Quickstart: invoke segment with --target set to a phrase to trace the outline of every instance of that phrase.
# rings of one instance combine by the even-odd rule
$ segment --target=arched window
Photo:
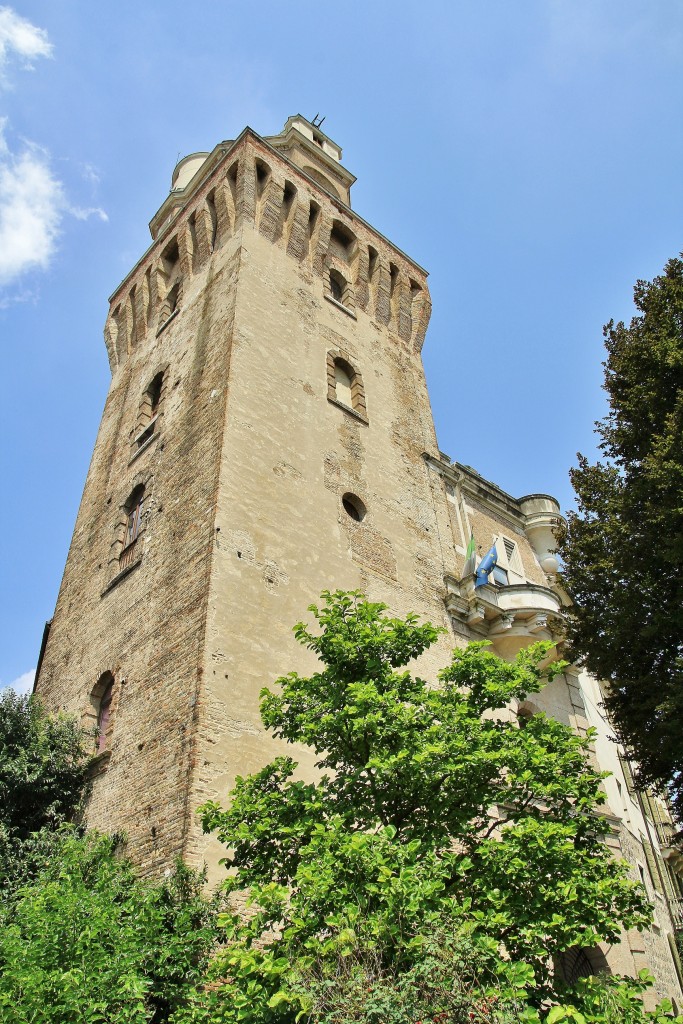
[[[90,721],[94,727],[95,735],[95,745],[96,753],[100,754],[109,749],[111,745],[112,713],[112,702],[115,682],[113,674],[108,671],[101,675],[90,695],[90,706],[85,719]]]
[[[353,409],[352,390],[352,377],[349,371],[350,367],[341,360],[335,360],[335,391],[337,400]]]
[[[330,294],[333,299],[341,304],[345,303],[347,287],[347,282],[341,273],[336,270],[330,269],[329,276]]]
[[[601,974],[611,974],[607,959],[599,946],[588,949],[576,946],[560,954],[557,959],[556,966],[563,980],[570,985],[574,985],[581,978]]]
[[[337,353],[329,352],[327,358],[328,399],[333,402],[353,411],[361,419],[367,423],[367,411],[362,375],[353,367],[349,361]]]
[[[153,378],[142,397],[138,414],[136,435],[134,444],[137,449],[142,448],[150,439],[157,428],[157,419],[160,409],[164,379],[164,372],[160,371]]]
[[[111,708],[113,693],[113,678],[107,685],[100,699],[98,714],[97,729],[97,749],[99,754],[109,747],[108,738],[111,716]]]
[[[119,569],[124,569],[135,560],[136,544],[141,529],[145,490],[144,485],[138,485],[131,494],[125,506],[126,519],[123,543],[119,558]]]

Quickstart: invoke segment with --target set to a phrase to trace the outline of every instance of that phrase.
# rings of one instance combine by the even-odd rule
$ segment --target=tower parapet
[[[142,340],[158,335],[179,305],[192,277],[202,273],[214,251],[234,238],[245,224],[256,226],[259,233],[322,280],[325,297],[353,318],[361,311],[417,352],[421,350],[432,308],[424,270],[349,208],[349,191],[355,178],[340,164],[341,148],[298,114],[288,120],[281,134],[262,139],[247,127],[235,141],[221,143],[210,153],[195,153],[181,159],[174,170],[170,194],[150,222],[153,244],[112,296],[104,336],[113,372]]]

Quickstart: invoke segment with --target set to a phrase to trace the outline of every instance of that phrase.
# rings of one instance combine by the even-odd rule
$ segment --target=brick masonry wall
[[[175,209],[153,245],[113,295],[105,332],[113,379],[82,501],[38,685],[46,705],[80,715],[92,727],[96,716],[91,694],[104,671],[115,676],[109,743],[94,772],[87,822],[96,827],[127,832],[130,852],[145,870],[157,871],[179,853],[202,855],[194,811],[201,798],[223,792],[237,774],[263,764],[271,749],[257,718],[259,687],[303,658],[289,630],[323,586],[359,586],[403,613],[414,608],[445,624],[441,595],[443,565],[422,452],[437,449],[419,354],[430,308],[423,271],[248,133],[186,205]],[[364,378],[364,399],[375,403],[374,425],[327,401],[327,352],[347,352]],[[126,499],[139,483],[145,486],[143,525],[131,569],[118,576]],[[134,440],[144,422],[144,393],[159,370],[165,371],[160,411],[151,437],[139,451]],[[360,493],[369,511],[363,524],[351,521],[339,502],[345,489]],[[332,265],[346,278],[349,313],[329,298]],[[226,558],[240,560],[241,579],[222,578]],[[341,223],[356,236],[353,246],[338,245]],[[310,521],[319,522],[317,550],[311,547]],[[433,664],[444,664],[447,643]],[[319,214],[311,224],[312,201]]]
[[[182,308],[160,335],[150,329],[114,374],[74,533],[37,689],[49,708],[62,708],[93,723],[89,696],[102,672],[110,670],[115,676],[110,752],[102,757],[95,771],[87,822],[94,827],[127,832],[130,852],[146,871],[158,870],[183,851],[188,817],[188,783],[194,759],[194,724],[202,661],[208,581],[214,542],[215,506],[239,250],[233,245],[218,272],[186,285]],[[143,480],[146,486],[141,563],[111,587],[117,570],[115,534],[121,506],[135,484]],[[158,366],[166,367],[164,395],[155,432],[149,445],[131,461],[140,400]]]
[[[461,571],[469,524],[485,549],[499,532],[517,541],[526,579],[543,586],[547,582],[523,533],[484,500],[449,493],[434,466],[439,456],[420,354],[431,308],[424,272],[304,173],[247,130],[217,161],[210,175],[184,205],[180,197],[153,245],[115,292],[104,333],[114,376],[82,500],[37,688],[49,709],[62,708],[93,724],[92,690],[105,671],[116,678],[107,748],[95,767],[87,822],[96,828],[126,831],[131,855],[146,872],[158,873],[180,853],[193,863],[208,861],[211,878],[219,877],[222,849],[202,835],[195,808],[207,798],[225,798],[236,777],[259,768],[284,748],[263,732],[258,711],[259,690],[290,670],[314,671],[315,660],[295,643],[291,629],[323,589],[359,588],[400,616],[412,610],[448,630],[414,668],[429,680],[447,662],[452,644],[465,642],[446,615],[444,574]],[[641,953],[660,975],[664,991],[678,991],[665,937],[656,930],[607,957],[628,967]],[[131,568],[117,579],[126,500],[140,483],[145,487],[143,526]],[[538,706],[578,729],[584,720],[564,676],[537,695]],[[146,419],[145,392],[161,370],[165,375],[159,412],[150,437],[139,447],[135,439]],[[357,372],[353,411],[337,401],[333,373],[336,353]],[[351,519],[341,502],[345,493],[357,496],[367,512],[361,522]],[[297,752],[302,776],[314,774],[313,755],[306,748]]]
[[[285,231],[273,242],[270,235],[277,211],[270,210],[265,226],[256,202],[254,228],[245,220],[217,515],[219,531],[211,584],[196,771],[192,803],[225,798],[237,775],[258,769],[283,748],[263,732],[258,711],[259,690],[289,670],[314,671],[313,657],[294,642],[291,629],[324,588],[360,588],[401,615],[413,610],[440,625],[448,625],[442,597],[444,559],[430,472],[422,453],[438,453],[417,339],[420,326],[399,333],[399,320],[387,310],[379,315],[371,296],[355,303],[354,316],[330,299],[320,238],[313,238],[306,259],[292,259]],[[339,352],[362,375],[367,423],[329,398],[328,352]],[[447,662],[453,639],[446,637],[421,660],[420,670],[431,677]],[[198,824],[187,852],[214,864],[221,851],[201,836]],[[367,511],[362,523],[351,519],[340,501],[347,492],[360,498]],[[320,194],[322,228],[338,214],[332,202]],[[365,244],[363,224],[346,215],[360,246]],[[304,775],[312,772],[312,752],[298,751]],[[386,263],[406,262],[397,251],[385,255]],[[358,296],[358,281],[348,263],[345,269]],[[271,197],[279,183],[271,178],[267,189]],[[284,172],[272,161],[272,175]]]

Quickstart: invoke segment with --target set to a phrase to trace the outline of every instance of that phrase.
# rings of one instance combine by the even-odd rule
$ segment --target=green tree
[[[201,977],[216,939],[214,907],[202,894],[202,876],[180,865],[161,883],[138,878],[129,863],[117,853],[117,839],[91,833],[82,837],[67,827],[59,831],[55,856],[39,870],[36,876],[0,905],[0,1023],[12,1024],[66,1024],[75,1020],[87,1024],[161,1024],[182,1004],[191,985]]]
[[[477,951],[478,973],[489,981],[468,990],[476,1003],[495,977],[498,992],[527,1006],[527,1020],[537,1020],[542,1001],[554,998],[551,959],[571,947],[618,941],[621,925],[640,927],[647,921],[643,889],[626,879],[623,865],[612,858],[603,842],[601,777],[585,762],[588,743],[557,722],[538,714],[522,729],[507,711],[508,704],[538,690],[562,665],[541,668],[549,645],[535,645],[507,664],[477,643],[456,652],[434,687],[404,669],[438,637],[432,625],[386,617],[384,605],[367,602],[360,594],[323,594],[324,606],[311,608],[322,629],[313,633],[301,623],[294,628],[299,641],[319,656],[321,670],[306,678],[294,672],[279,680],[278,692],[261,691],[261,718],[277,737],[314,748],[321,777],[315,782],[300,781],[294,759],[283,755],[252,776],[238,779],[227,811],[212,802],[203,808],[203,824],[229,847],[227,891],[247,900],[250,911],[225,917],[225,947],[214,966],[215,983],[179,1021],[293,1022],[302,1005],[312,1012],[314,989],[329,982],[343,956],[380,964],[382,977],[407,977],[423,966],[430,935],[458,936]],[[431,992],[443,989],[435,966]]]
[[[8,688],[0,696],[0,886],[6,887],[30,875],[33,867],[50,855],[53,832],[65,822],[77,816],[86,787],[90,754],[88,739],[82,729],[69,717],[48,715],[36,697],[18,695]]]
[[[679,813],[683,813],[683,526],[683,261],[674,258],[653,282],[638,281],[633,295],[639,313],[629,324],[609,322],[604,329],[606,343],[605,384],[611,411],[597,426],[603,460],[591,465],[583,455],[571,475],[579,510],[569,514],[567,528],[560,542],[565,586],[574,604],[568,623],[572,657],[582,658],[593,675],[609,683],[605,703],[615,726],[640,767],[642,783],[670,785]]]

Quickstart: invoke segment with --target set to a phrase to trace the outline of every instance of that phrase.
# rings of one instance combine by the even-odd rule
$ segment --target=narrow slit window
[[[259,159],[256,159],[255,163],[256,179],[257,197],[260,199],[263,195],[271,175],[271,169],[266,163]]]
[[[218,229],[218,221],[214,190],[212,191],[206,196],[206,202],[210,218],[211,231],[210,238],[210,251],[213,252],[216,245]]]
[[[284,186],[282,210],[284,219],[287,219],[293,207],[297,192],[297,190],[291,182],[286,181]]]
[[[163,373],[158,373],[153,379],[148,389],[148,393],[150,402],[150,413],[151,417],[155,417],[158,413],[163,382]]]
[[[346,281],[339,271],[331,270],[329,275],[330,287],[330,293],[333,299],[339,303],[344,304],[346,289]]]
[[[390,262],[390,298],[394,299],[393,298],[395,293],[399,278],[399,271],[398,267],[394,264]]]
[[[144,486],[139,486],[132,493],[125,507],[126,517],[123,544],[119,559],[120,570],[126,568],[135,561],[138,538],[141,532],[144,501]]]
[[[153,305],[152,282],[152,268],[148,267],[145,273],[144,281],[145,319],[145,324],[147,328],[151,325],[153,317]]]
[[[143,447],[156,431],[157,427],[157,418],[159,414],[164,380],[164,374],[162,370],[153,378],[143,396],[138,417],[137,435],[135,439],[135,444],[138,449]]]
[[[174,312],[175,312],[178,307],[180,295],[180,288],[181,290],[180,282],[177,282],[168,292],[166,303],[167,303],[167,313],[169,317]]]
[[[342,356],[335,352],[327,352],[327,371],[328,399],[336,404],[340,405],[356,414],[360,419],[367,423],[367,408],[363,381],[361,373]]]
[[[379,256],[377,250],[370,246],[368,246],[368,279],[371,284],[374,280],[379,264]]]
[[[335,364],[335,387],[337,400],[353,409],[352,390],[352,377],[345,366],[339,360]]]
[[[364,504],[357,495],[348,492],[342,496],[342,505],[347,515],[356,522],[361,522],[364,518],[366,514],[366,509]]]
[[[109,731],[111,719],[111,709],[113,694],[113,678],[106,685],[99,702],[97,721],[97,752],[101,753],[107,749],[109,745]]]
[[[180,263],[178,242],[177,238],[173,238],[165,248],[160,260],[157,284],[159,294],[164,297],[159,313],[159,330],[166,322],[178,308],[182,292],[182,278],[180,274]]]
[[[193,264],[196,264],[198,256],[198,244],[197,231],[196,212],[193,212],[189,218],[188,223]]]
[[[308,230],[309,238],[313,235],[319,219],[321,210],[320,206],[312,200],[309,206]]]
[[[134,345],[137,339],[137,302],[136,287],[134,285],[129,294],[130,321],[131,331],[131,341]]]

